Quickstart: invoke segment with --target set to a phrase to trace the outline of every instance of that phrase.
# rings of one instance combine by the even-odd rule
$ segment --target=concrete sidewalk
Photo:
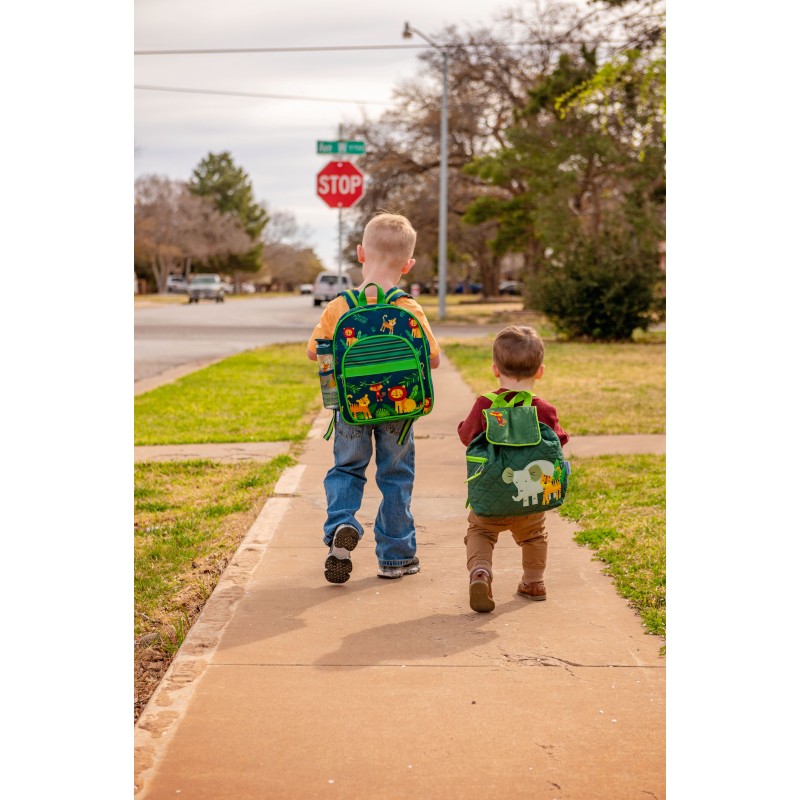
[[[421,572],[396,581],[378,580],[371,525],[380,499],[371,469],[360,520],[367,532],[353,555],[354,570],[346,585],[328,584],[323,577],[325,497],[321,481],[332,462],[332,443],[321,440],[330,412],[320,414],[297,466],[285,472],[135,727],[135,783],[138,798],[303,800],[321,797],[359,800],[451,798],[634,799],[666,797],[665,660],[658,655],[661,639],[649,636],[589,550],[572,542],[577,527],[551,512],[547,602],[537,604],[515,595],[521,556],[509,533],[502,536],[495,552],[494,613],[478,615],[469,609],[463,538],[465,531],[464,450],[455,431],[473,395],[446,359],[435,373],[435,412],[415,424],[417,476],[413,499]]]

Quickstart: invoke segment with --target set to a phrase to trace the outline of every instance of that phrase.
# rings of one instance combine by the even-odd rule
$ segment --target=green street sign
[[[317,154],[364,154],[365,150],[365,145],[363,141],[323,141],[317,140]]]

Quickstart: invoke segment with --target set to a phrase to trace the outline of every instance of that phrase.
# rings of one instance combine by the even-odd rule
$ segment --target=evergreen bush
[[[578,240],[559,266],[551,265],[545,269],[537,294],[537,304],[548,317],[558,332],[572,339],[587,339],[599,341],[629,341],[637,327],[646,330],[657,316],[664,299],[658,289],[663,278],[655,249],[641,248],[619,236],[606,235],[597,239],[582,238]]]

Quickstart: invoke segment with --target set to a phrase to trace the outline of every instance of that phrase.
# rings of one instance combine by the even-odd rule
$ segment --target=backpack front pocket
[[[346,403],[342,408],[342,413],[346,421],[357,424],[395,419],[409,416],[417,416],[423,411],[425,395],[421,366],[417,352],[410,342],[398,336],[379,335],[360,338],[344,353],[340,370],[341,391]]]

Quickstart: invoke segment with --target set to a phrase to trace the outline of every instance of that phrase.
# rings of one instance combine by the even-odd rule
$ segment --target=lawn
[[[665,455],[630,455],[626,456],[600,456],[592,458],[571,458],[572,473],[570,478],[568,499],[559,510],[562,515],[580,524],[582,528],[575,541],[596,551],[596,557],[605,563],[607,573],[612,576],[618,591],[639,613],[648,632],[660,636],[666,636],[666,488]]]
[[[305,344],[272,345],[242,353],[134,398],[134,441],[136,445],[185,444],[216,442],[296,441],[305,437],[314,415],[319,410],[320,392],[315,364],[307,359]]]
[[[545,374],[535,387],[535,392],[558,408],[560,423],[571,435],[604,434],[665,433],[666,345],[661,343],[588,344],[545,341]],[[498,388],[491,371],[491,336],[481,339],[443,340],[442,345],[447,355],[476,394]]]

